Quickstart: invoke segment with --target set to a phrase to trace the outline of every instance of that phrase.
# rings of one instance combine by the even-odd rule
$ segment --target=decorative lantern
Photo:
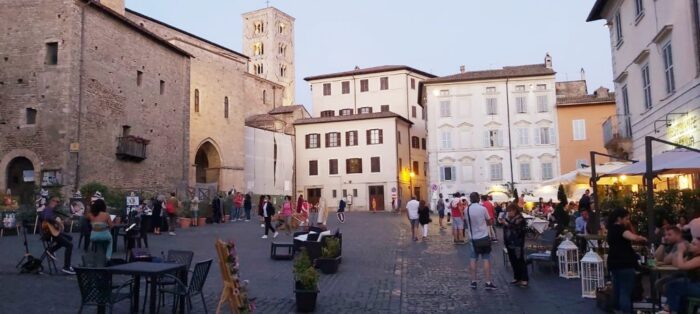
[[[569,279],[574,278],[579,278],[578,248],[574,243],[567,239],[561,243],[558,247],[557,251],[559,271],[559,276],[563,278]]]
[[[581,260],[581,273],[582,297],[587,298],[596,298],[596,289],[605,285],[604,280],[604,263],[601,257],[591,249]]]

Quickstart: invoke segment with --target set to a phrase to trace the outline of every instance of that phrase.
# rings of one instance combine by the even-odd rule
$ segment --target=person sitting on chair
[[[71,258],[73,246],[71,236],[63,232],[63,224],[60,219],[56,215],[56,208],[59,204],[59,200],[56,196],[50,199],[49,203],[42,212],[42,223],[43,237],[53,237],[51,245],[46,252],[49,258],[56,260],[55,252],[61,248],[65,248],[64,257],[64,265],[62,272],[67,274],[74,275],[75,272],[71,265]]]

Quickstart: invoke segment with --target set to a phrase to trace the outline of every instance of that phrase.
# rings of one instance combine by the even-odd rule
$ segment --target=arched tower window
[[[227,96],[225,96],[224,101],[224,117],[227,118],[229,117],[229,101]]]
[[[194,112],[198,113],[200,109],[199,104],[199,90],[197,89],[195,89],[194,94]]]
[[[263,102],[263,104],[266,104],[266,90],[263,90],[262,98]]]

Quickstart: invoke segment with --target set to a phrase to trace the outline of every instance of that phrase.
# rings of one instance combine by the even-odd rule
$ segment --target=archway
[[[33,163],[28,159],[24,157],[16,157],[9,162],[6,171],[6,187],[11,190],[12,194],[20,197],[20,204],[31,204],[33,201],[33,197],[35,186],[35,176]]]
[[[220,175],[221,161],[220,154],[214,145],[210,142],[206,142],[200,146],[195,156],[196,176],[196,183],[218,183]]]

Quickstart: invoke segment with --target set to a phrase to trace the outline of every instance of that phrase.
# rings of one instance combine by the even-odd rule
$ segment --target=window
[[[350,82],[348,81],[344,81],[341,83],[342,89],[342,94],[349,94],[350,92]]]
[[[675,92],[675,84],[674,69],[672,53],[672,46],[670,41],[665,45],[663,47],[664,69],[666,81],[666,90],[667,94],[671,94],[671,93]]]
[[[413,136],[411,140],[412,146],[412,148],[417,149],[421,148],[420,147],[420,141],[419,137],[415,136]]]
[[[399,131],[397,131],[397,144],[401,144],[401,132]]]
[[[286,77],[287,69],[285,65],[280,65],[280,77]]]
[[[451,106],[450,101],[441,101],[440,104],[440,116],[444,118],[452,116],[451,115]]]
[[[280,34],[284,33],[286,26],[284,23],[280,23],[278,26],[278,31]]]
[[[484,146],[487,147],[501,147],[502,145],[502,133],[498,130],[488,130],[483,134],[485,134],[484,139]]]
[[[414,175],[418,175],[420,173],[419,162],[417,161],[413,161],[412,170],[412,171]]]
[[[545,84],[537,84],[536,86],[536,90],[539,91],[546,91],[547,89],[547,85]]]
[[[346,134],[346,146],[357,146],[358,144],[358,139],[357,135],[359,133],[356,131],[347,131]]]
[[[628,94],[627,85],[623,85],[621,89],[622,91],[623,110],[623,114],[625,115],[629,115],[630,114],[629,103],[629,98]]]
[[[642,67],[642,78],[644,98],[644,103],[645,109],[650,110],[652,107],[651,86],[650,79],[649,66],[650,65],[646,64]]]
[[[341,109],[339,113],[340,113],[340,116],[352,115],[353,113],[353,109]]]
[[[421,112],[422,120],[426,120],[427,118],[427,116],[425,108],[421,107]]]
[[[263,104],[266,104],[267,103],[266,94],[266,90],[263,90],[262,96],[262,100]]]
[[[262,75],[264,73],[263,64],[256,64],[252,67],[254,67],[254,72],[259,75]]]
[[[553,177],[553,172],[552,163],[550,162],[544,162],[546,163],[542,163],[542,179],[545,180],[552,179]]]
[[[449,96],[449,90],[440,90],[439,93],[440,96]]]
[[[372,113],[372,108],[370,107],[360,107],[362,108],[358,108],[358,113],[361,114],[367,114]]]
[[[537,102],[538,112],[542,113],[544,112],[548,112],[548,99],[547,95],[540,95],[538,96],[537,97]]]
[[[137,86],[141,86],[143,77],[143,72],[141,71],[137,71]]]
[[[262,42],[258,42],[253,44],[253,55],[256,56],[263,55],[264,53],[264,46]]]
[[[411,89],[415,90],[415,80],[416,79],[412,78],[411,77],[410,82]]]
[[[368,80],[366,79],[362,79],[364,80],[360,80],[360,92],[367,92],[369,89],[368,84]]]
[[[263,32],[264,30],[264,25],[262,21],[258,21],[254,23],[254,32],[257,34],[259,34]]]
[[[496,87],[487,87],[486,89],[486,93],[489,94],[495,94],[496,92]]]
[[[320,146],[320,134],[307,134],[306,137],[306,148],[319,148]]]
[[[389,110],[389,105],[381,105],[380,110],[382,112],[388,112]]]
[[[381,171],[380,161],[380,157],[371,157],[371,172],[373,173],[377,173]]]
[[[160,80],[159,91],[160,95],[163,95],[165,91],[165,82],[164,80]]]
[[[368,145],[377,144],[382,144],[383,142],[383,133],[381,129],[371,129],[366,131],[367,133],[367,143]]]
[[[498,181],[502,180],[503,175],[502,171],[503,171],[502,167],[502,163],[495,163],[489,165],[490,175],[490,180],[493,181]]]
[[[426,138],[421,138],[421,146],[422,150],[426,150]]]
[[[229,103],[227,95],[224,99],[224,117],[227,118],[229,117]]]
[[[614,19],[615,32],[617,43],[615,45],[619,47],[623,42],[623,35],[622,30],[621,15],[619,11],[615,14]]]
[[[526,97],[524,96],[519,96],[515,98],[516,102],[517,113],[527,113],[527,108]]]
[[[326,96],[331,95],[331,84],[329,83],[324,83],[323,86],[323,95]]]
[[[194,112],[198,113],[200,109],[199,104],[199,90],[197,89],[195,89],[194,94]]]
[[[440,167],[440,180],[443,181],[455,181],[456,179],[455,167],[451,166],[442,166],[444,167]]]
[[[347,190],[345,189],[342,190],[342,195],[343,197],[347,197],[348,193],[347,195]]]
[[[527,91],[525,89],[525,85],[516,85],[515,90],[517,92],[523,92]]]
[[[417,116],[417,108],[416,106],[412,106],[412,118],[416,118]]]
[[[529,129],[527,128],[519,128],[517,129],[518,141],[518,145],[520,146],[524,146],[529,145]]]
[[[644,12],[643,0],[635,0],[635,12],[638,19]]]
[[[398,169],[400,173],[403,169],[403,165],[402,160],[400,157],[398,160]]]
[[[353,197],[358,197],[358,189],[353,189]]]
[[[122,137],[126,137],[130,135],[131,126],[127,125],[123,125],[122,128]]]
[[[362,173],[362,159],[360,158],[349,158],[351,159],[346,159],[346,173],[349,174]]]
[[[462,165],[461,169],[462,177],[462,182],[470,182],[474,181],[474,167],[475,166],[467,164],[469,165]]]
[[[25,124],[28,125],[32,125],[36,124],[36,122],[37,110],[32,108],[26,108]]]
[[[338,160],[336,159],[330,159],[329,162],[329,174],[332,175],[337,175],[338,173]]]
[[[424,162],[423,173],[424,176],[427,176],[427,172],[428,164],[427,162]]]
[[[340,145],[340,133],[338,132],[332,132],[330,133],[326,133],[325,138],[326,136],[326,147],[339,147]]]
[[[547,127],[540,127],[536,132],[535,140],[536,144],[546,145],[553,144],[554,144],[554,135],[553,128]]]
[[[326,111],[321,111],[320,114],[321,117],[331,117],[335,116],[335,111],[331,110],[324,110]]]
[[[332,190],[332,198],[337,198],[337,190]]]
[[[573,126],[573,140],[576,141],[586,140],[586,129],[585,120],[583,119],[572,120]]]
[[[58,60],[58,43],[56,42],[49,42],[51,43],[46,43],[46,51],[45,64],[50,65],[56,65]]]
[[[520,179],[523,180],[531,180],[531,172],[530,163],[528,162],[526,163],[521,163],[520,166]]]
[[[487,98],[486,101],[486,109],[487,115],[497,115],[497,99],[495,98]]]
[[[441,147],[444,149],[451,149],[452,147],[451,135],[452,135],[450,131],[441,131]]]
[[[283,56],[287,55],[286,54],[286,45],[282,43],[280,43],[279,46],[279,54]]]
[[[380,80],[380,90],[388,90],[389,86],[389,84],[388,77],[381,77]]]
[[[316,160],[310,160],[309,163],[309,174],[310,176],[314,176],[318,175],[318,161]]]

